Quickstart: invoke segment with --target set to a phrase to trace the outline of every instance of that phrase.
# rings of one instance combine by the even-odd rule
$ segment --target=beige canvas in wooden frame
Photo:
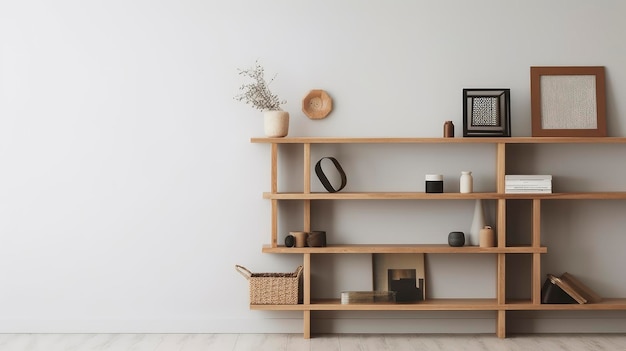
[[[606,125],[605,81],[604,67],[600,66],[578,67],[531,67],[531,97],[532,137],[551,136],[598,137],[607,136]]]

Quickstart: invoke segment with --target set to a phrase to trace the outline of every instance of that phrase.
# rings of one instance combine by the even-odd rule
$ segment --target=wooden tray
[[[311,119],[322,119],[328,116],[328,115],[332,110],[332,100],[328,94],[323,90],[311,90],[304,98],[302,104],[302,111]]]

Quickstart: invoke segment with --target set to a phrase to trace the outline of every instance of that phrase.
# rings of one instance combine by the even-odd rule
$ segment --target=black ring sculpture
[[[337,192],[341,190],[346,186],[347,180],[346,175],[338,161],[333,157],[323,157],[316,163],[315,168],[315,172],[317,176],[326,190],[331,193]],[[341,183],[340,188],[336,189],[331,185],[323,171],[321,166],[321,162],[325,159],[331,160],[339,173],[341,178]]]

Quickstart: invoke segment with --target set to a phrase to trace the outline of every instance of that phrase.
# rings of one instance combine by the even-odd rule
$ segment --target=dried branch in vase
[[[275,76],[267,83],[264,77],[264,68],[256,61],[253,67],[246,69],[239,69],[239,75],[252,79],[253,83],[243,84],[239,89],[242,93],[236,96],[235,95],[235,100],[251,105],[256,109],[263,111],[276,110],[282,110],[281,105],[285,104],[286,100],[280,100],[278,96],[270,91],[269,86],[274,80]]]

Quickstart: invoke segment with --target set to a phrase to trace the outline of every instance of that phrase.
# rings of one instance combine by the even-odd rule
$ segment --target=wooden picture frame
[[[531,67],[531,105],[532,137],[607,137],[606,120],[605,83],[605,71],[603,66],[573,66],[569,67]]]
[[[501,89],[463,89],[463,137],[511,137],[510,114],[510,89]]]

